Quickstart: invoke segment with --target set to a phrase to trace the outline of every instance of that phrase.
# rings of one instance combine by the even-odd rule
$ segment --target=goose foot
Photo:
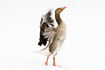
[[[53,66],[56,66],[54,63]]]

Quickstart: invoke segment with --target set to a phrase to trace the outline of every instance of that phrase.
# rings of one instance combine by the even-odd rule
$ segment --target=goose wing
[[[54,21],[51,17],[51,11],[49,11],[49,12],[41,17],[40,28],[40,36],[38,45],[41,45],[39,46],[44,45],[45,46],[46,45],[49,40],[50,42],[50,40],[51,34],[50,37],[47,35],[45,35],[49,33],[50,35],[49,31],[50,32],[52,33],[54,26]]]
[[[56,32],[55,28],[49,28],[45,27],[45,33],[44,31],[43,35],[46,40],[47,37],[47,41],[49,42],[50,45],[53,41],[54,37],[56,33]]]

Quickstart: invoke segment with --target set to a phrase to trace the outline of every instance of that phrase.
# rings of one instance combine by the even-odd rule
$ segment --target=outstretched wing
[[[45,27],[45,33],[44,31],[43,35],[46,40],[47,37],[47,41],[50,43],[48,44],[51,44],[53,40],[56,33],[56,32],[55,28],[49,28]]]
[[[41,18],[40,27],[40,36],[38,45],[41,45],[39,46],[44,45],[44,47],[47,43],[47,42],[51,41],[53,36],[54,36],[55,32],[54,34],[55,30],[54,32],[54,21],[51,17],[51,11],[49,11],[45,16],[44,14]]]

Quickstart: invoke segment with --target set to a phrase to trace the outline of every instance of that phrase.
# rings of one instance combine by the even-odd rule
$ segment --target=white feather
[[[52,54],[49,52],[49,47],[47,47],[47,48],[43,50],[44,49],[37,51],[33,52],[36,53],[37,53],[47,56]]]

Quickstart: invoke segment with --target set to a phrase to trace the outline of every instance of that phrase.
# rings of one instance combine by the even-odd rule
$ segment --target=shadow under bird
[[[46,65],[48,65],[48,60],[50,55],[51,56],[52,54],[53,58],[53,66],[56,66],[55,61],[55,56],[56,56],[58,51],[61,47],[65,39],[66,35],[66,26],[62,19],[60,17],[61,12],[67,7],[63,7],[61,8],[57,8],[55,11],[55,21],[57,22],[58,26],[56,27],[54,27],[54,19],[52,19],[51,15],[51,11],[50,11],[46,14],[41,17],[40,28],[40,36],[38,45],[42,46],[41,45],[47,46],[45,48],[37,52],[38,53],[40,53],[46,56],[47,56],[47,58],[45,64]]]

